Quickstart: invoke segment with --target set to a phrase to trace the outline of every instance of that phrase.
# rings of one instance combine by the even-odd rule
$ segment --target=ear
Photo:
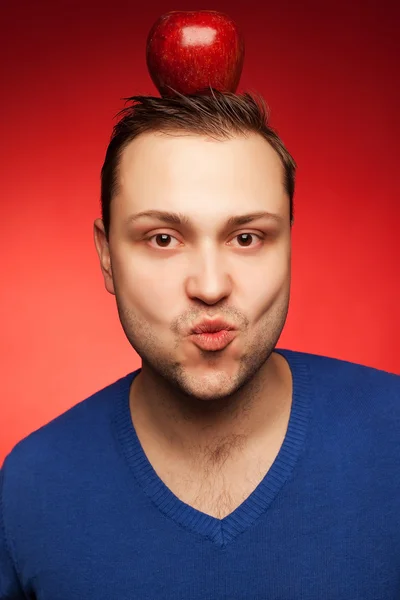
[[[109,244],[106,237],[104,226],[102,219],[99,218],[94,221],[94,240],[98,256],[99,256],[100,264],[106,288],[109,293],[115,295],[114,285],[112,275],[111,259],[110,257]]]

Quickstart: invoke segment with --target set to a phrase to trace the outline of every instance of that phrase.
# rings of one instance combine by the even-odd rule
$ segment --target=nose
[[[203,253],[196,259],[190,260],[186,282],[186,292],[191,299],[197,299],[207,304],[214,304],[229,296],[232,290],[232,280],[230,275],[227,270],[225,262],[218,253],[208,249],[208,251]]]

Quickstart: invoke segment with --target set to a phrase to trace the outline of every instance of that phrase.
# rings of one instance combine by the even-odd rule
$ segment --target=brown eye
[[[171,235],[163,233],[159,234],[157,234],[154,236],[157,242],[157,246],[158,245],[160,244],[162,247],[166,247],[164,246],[169,244],[168,243],[172,237]]]
[[[254,233],[243,233],[237,235],[236,238],[240,239],[242,243],[239,245],[242,247],[249,247],[254,246],[257,244],[252,244],[253,238],[258,238],[258,240],[262,240],[261,236],[258,235]]]
[[[251,245],[253,234],[247,233],[242,233],[244,234],[240,234],[237,236],[240,240],[242,242],[244,241],[245,246]]]

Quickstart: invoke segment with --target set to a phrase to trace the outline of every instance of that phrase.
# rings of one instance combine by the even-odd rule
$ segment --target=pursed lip
[[[237,328],[235,326],[220,318],[211,320],[209,319],[204,319],[194,326],[190,332],[191,334],[212,333],[224,330],[231,331],[229,330],[234,330]]]

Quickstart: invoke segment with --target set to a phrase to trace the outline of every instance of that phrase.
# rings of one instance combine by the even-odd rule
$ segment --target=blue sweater
[[[272,467],[254,491],[235,511],[221,520],[202,513],[179,500],[158,477],[144,453],[132,425],[128,401],[129,386],[140,368],[87,398],[18,443],[6,457],[1,471],[0,600],[34,599],[53,600],[400,600],[400,376],[344,361],[296,351],[277,349],[289,362],[293,376],[293,402],[286,437]]]

